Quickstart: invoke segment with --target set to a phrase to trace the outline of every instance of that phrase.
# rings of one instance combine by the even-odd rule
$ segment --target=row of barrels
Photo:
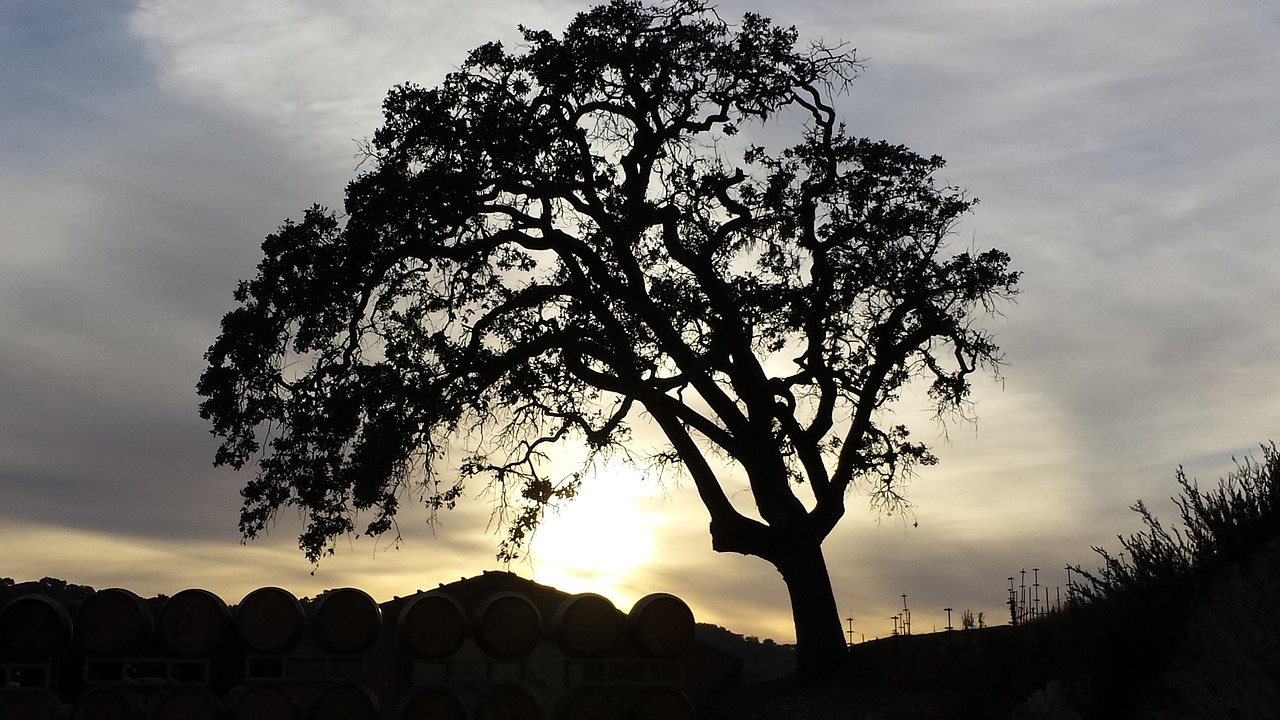
[[[45,595],[22,595],[0,610],[0,661],[53,659],[75,647],[92,657],[119,657],[148,653],[200,658],[215,653],[234,640],[242,653],[277,654],[291,652],[308,633],[326,653],[363,654],[378,643],[385,629],[381,607],[365,592],[352,588],[328,591],[307,606],[287,590],[266,586],[251,592],[233,609],[212,591],[186,589],[165,600],[156,614],[141,597],[127,590],[114,588],[97,591],[80,605],[73,620],[70,610]],[[499,592],[487,597],[470,614],[447,592],[430,592],[417,595],[400,605],[394,627],[405,650],[421,658],[449,658],[470,636],[491,658],[512,659],[526,656],[548,632],[568,657],[603,657],[616,649],[626,637],[642,655],[660,658],[677,657],[693,643],[694,620],[691,611],[678,597],[659,593],[642,598],[624,618],[608,599],[594,594],[572,595],[561,602],[547,627],[536,605],[520,592]]]
[[[383,715],[376,695],[360,685],[348,684],[329,687],[308,704],[286,686],[264,685],[236,688],[223,700],[207,690],[187,688],[148,693],[126,688],[98,688],[89,690],[68,706],[49,693],[34,691],[0,694],[0,720],[380,720],[385,717],[397,720],[541,720],[544,716],[536,698],[525,688],[514,684],[495,688],[473,700],[447,688],[420,688],[404,697],[390,715]],[[620,701],[618,695],[590,687],[570,696],[554,713],[556,720],[692,720],[694,710],[686,697],[671,688],[648,691],[628,701]]]

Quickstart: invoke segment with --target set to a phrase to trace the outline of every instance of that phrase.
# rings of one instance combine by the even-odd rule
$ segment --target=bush
[[[1072,665],[1082,674],[1074,678],[1087,711],[1119,717],[1134,715],[1174,647],[1185,614],[1207,582],[1223,569],[1241,561],[1272,538],[1280,536],[1280,453],[1274,443],[1261,445],[1262,461],[1247,457],[1212,489],[1203,490],[1179,468],[1176,477],[1182,492],[1173,499],[1181,514],[1182,528],[1166,528],[1141,500],[1132,507],[1141,515],[1145,529],[1120,540],[1123,550],[1115,557],[1102,548],[1093,548],[1103,557],[1103,565],[1092,573],[1073,566],[1088,581],[1074,589],[1083,602],[1073,603],[1067,618],[1067,634],[1073,638]]]
[[[1128,596],[1146,597],[1186,589],[1223,568],[1242,560],[1252,551],[1280,533],[1280,453],[1274,442],[1261,446],[1262,458],[1260,462],[1248,455],[1213,489],[1204,491],[1179,468],[1176,477],[1183,492],[1173,499],[1180,512],[1183,529],[1166,529],[1140,499],[1132,509],[1140,514],[1146,529],[1121,540],[1123,551],[1114,557],[1104,549],[1095,547],[1105,563],[1095,574],[1075,567],[1089,582],[1078,589],[1086,600],[1119,599]]]

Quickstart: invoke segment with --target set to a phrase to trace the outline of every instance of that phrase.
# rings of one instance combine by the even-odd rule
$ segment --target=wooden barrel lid
[[[632,609],[628,617],[628,630],[634,645],[644,654],[662,658],[679,656],[693,645],[695,624],[692,612],[686,604],[676,596],[663,593],[656,593],[641,598]]]
[[[399,615],[398,622],[400,637],[407,647],[417,655],[428,658],[437,659],[448,657],[459,649],[468,633],[468,623],[462,606],[452,597],[443,593],[431,592],[415,597],[404,605]]]
[[[476,609],[475,637],[482,650],[492,657],[508,659],[523,657],[533,650],[541,636],[541,616],[536,606],[525,595],[515,592],[499,592],[486,598]]]
[[[70,615],[64,606],[52,598],[42,595],[24,595],[13,600],[0,611],[0,658],[52,658],[64,652],[71,642],[73,625]]]
[[[99,688],[88,691],[76,701],[72,714],[72,720],[142,720],[145,716],[145,710],[141,700],[138,696],[126,690],[118,690],[110,688]]]
[[[179,592],[168,599],[160,611],[157,623],[158,635],[168,648],[184,656],[194,656],[208,654],[214,651],[226,636],[231,624],[231,613],[226,603],[214,593],[200,589],[188,589]]]
[[[277,587],[263,587],[249,593],[236,608],[233,621],[238,636],[245,646],[254,651],[269,653],[282,652],[291,648],[301,639],[306,627],[306,613],[300,601],[292,593]]]
[[[600,657],[614,649],[622,639],[624,628],[623,617],[610,600],[597,594],[585,593],[566,598],[557,609],[552,625],[553,636],[565,654],[575,657]]]
[[[379,706],[376,696],[366,687],[353,684],[343,684],[329,687],[320,696],[311,715],[312,720],[379,720]]]
[[[647,695],[634,707],[630,716],[634,720],[696,720],[696,714],[693,704],[684,694],[672,689],[660,689]]]
[[[600,689],[586,689],[572,696],[562,707],[560,711],[556,716],[557,720],[622,720],[623,715],[618,703],[609,695]]]
[[[400,703],[395,714],[396,720],[467,720],[468,714],[465,706],[454,691],[443,688],[425,688],[406,696]]]
[[[515,685],[495,687],[484,699],[477,715],[477,720],[542,720],[542,716],[536,699],[528,689]]]
[[[183,688],[172,691],[160,699],[152,709],[151,720],[221,720],[227,716],[226,708],[222,702],[209,691],[203,688]]]
[[[97,591],[81,605],[75,620],[75,630],[86,653],[92,656],[117,656],[139,651],[149,642],[153,627],[153,618],[150,610],[139,596],[125,589],[111,588]]]
[[[0,720],[65,720],[67,716],[67,708],[55,697],[45,692],[35,691],[22,691],[11,694],[0,693]]]
[[[233,690],[228,699],[231,720],[302,720],[304,716],[297,698],[288,689],[274,685],[254,685]]]
[[[312,630],[316,639],[323,648],[335,653],[361,653],[371,648],[377,641],[382,629],[381,611],[378,605],[367,593],[355,588],[345,588],[331,591],[318,598],[313,606]]]

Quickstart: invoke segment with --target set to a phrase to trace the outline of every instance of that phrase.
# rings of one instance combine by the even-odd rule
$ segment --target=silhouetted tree
[[[791,594],[802,674],[816,675],[845,657],[845,641],[820,546],[845,512],[845,495],[860,482],[883,507],[900,503],[899,481],[914,465],[934,460],[900,425],[886,425],[881,412],[913,378],[923,377],[940,412],[966,404],[971,372],[998,364],[998,348],[974,320],[1016,289],[1005,252],[951,251],[946,243],[954,222],[974,204],[960,189],[935,186],[931,176],[943,163],[900,146],[848,136],[830,102],[860,69],[853,54],[839,47],[798,47],[797,33],[752,13],[730,26],[701,0],[678,0],[656,7],[616,0],[578,15],[562,37],[526,29],[519,54],[492,43],[478,48],[439,87],[397,86],[384,103],[385,123],[367,146],[367,167],[347,188],[344,216],[314,207],[267,238],[256,278],[240,284],[198,386],[202,415],[223,440],[215,462],[239,468],[256,460],[257,476],[246,484],[240,526],[247,539],[264,531],[281,508],[294,506],[306,516],[300,545],[313,561],[368,513],[365,534],[391,532],[401,499],[412,490],[434,511],[452,508],[472,478],[495,486],[508,531],[500,555],[513,558],[548,504],[572,496],[582,475],[550,469],[546,450],[563,442],[586,447],[589,463],[616,451],[638,460],[628,430],[642,414],[670,443],[643,460],[687,471],[709,513],[713,548],[761,557],[778,568]],[[768,123],[794,131],[797,144],[775,151],[743,142],[739,131]],[[758,517],[733,506],[723,483],[735,473],[749,484]]]

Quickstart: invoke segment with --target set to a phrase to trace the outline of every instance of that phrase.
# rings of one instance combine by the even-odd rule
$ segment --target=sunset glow
[[[637,577],[654,559],[655,540],[663,523],[659,508],[654,508],[653,497],[656,487],[639,476],[636,470],[620,464],[613,464],[585,479],[579,495],[548,515],[534,537],[529,564],[534,581],[572,592],[593,592],[604,595],[623,607],[643,594],[635,591]]]

